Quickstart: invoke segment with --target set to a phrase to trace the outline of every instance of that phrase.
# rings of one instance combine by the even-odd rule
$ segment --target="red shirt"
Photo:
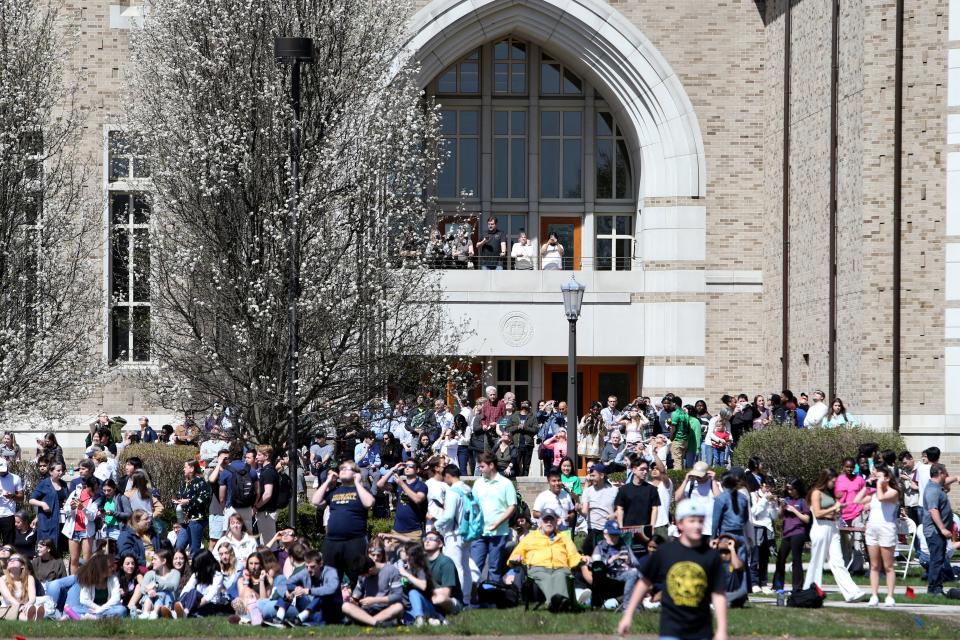
[[[496,404],[492,404],[488,401],[483,404],[481,411],[481,423],[485,425],[488,424],[496,424],[505,411],[505,402],[501,399]]]

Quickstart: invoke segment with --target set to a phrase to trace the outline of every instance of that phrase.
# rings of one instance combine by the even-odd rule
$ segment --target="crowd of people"
[[[906,521],[919,528],[918,555],[927,570],[930,594],[957,578],[949,561],[957,542],[956,526],[946,493],[956,480],[939,462],[939,449],[927,448],[917,463],[910,454],[863,447],[824,471],[809,490],[800,479],[769,478],[762,457],[752,456],[746,469],[731,466],[727,455],[743,433],[775,423],[827,428],[856,423],[837,399],[828,407],[819,391],[810,403],[787,392],[769,397],[724,396],[715,417],[702,401],[690,406],[671,393],[655,405],[642,396],[620,410],[616,396],[593,404],[578,423],[578,447],[588,462],[583,476],[566,452],[566,403],[520,401],[491,387],[475,404],[418,397],[409,404],[374,401],[340,425],[320,428],[301,459],[314,481],[305,498],[317,508],[320,537],[309,538],[278,526],[277,512],[301,486],[287,475],[287,461],[268,445],[249,444],[220,422],[197,425],[166,443],[142,417],[137,428],[117,435],[104,423],[93,426],[83,457],[68,479],[63,452],[52,432],[39,440],[36,462],[41,478],[30,488],[8,466],[23,454],[10,433],[0,449],[0,593],[3,617],[26,620],[48,617],[78,619],[228,616],[232,622],[256,625],[439,625],[466,607],[506,607],[525,601],[559,612],[594,607],[623,610],[627,626],[636,608],[662,609],[661,635],[683,637],[710,627],[710,604],[724,633],[727,606],[741,607],[752,594],[798,593],[822,583],[825,564],[846,600],[867,598],[849,575],[869,563],[871,605],[880,605],[880,581],[886,579],[885,606],[895,605],[894,555]],[[120,469],[117,456],[126,443],[187,444],[200,444],[196,458],[183,463],[183,480],[175,495],[160,495],[141,459],[128,456]],[[535,452],[544,469],[545,487],[528,506],[511,478],[530,474]],[[391,518],[390,532],[370,535],[374,517]],[[669,467],[687,470],[681,482],[671,481]],[[808,542],[812,557],[805,573],[801,557]],[[671,572],[677,563],[687,563],[684,577]]]

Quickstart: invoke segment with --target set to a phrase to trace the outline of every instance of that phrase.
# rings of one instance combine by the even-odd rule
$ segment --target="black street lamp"
[[[299,324],[297,307],[299,299],[300,287],[299,259],[300,229],[298,212],[300,180],[301,74],[301,65],[313,62],[313,40],[309,38],[289,38],[277,37],[274,42],[275,59],[278,64],[291,66],[291,94],[290,99],[294,117],[290,132],[289,150],[290,166],[290,195],[288,201],[289,220],[288,239],[289,269],[288,302],[288,378],[287,383],[289,471],[292,487],[289,506],[289,527],[296,529],[298,495],[298,468],[299,456],[297,443],[298,419],[297,397],[298,391]]]
[[[569,342],[567,371],[568,375],[567,396],[568,411],[567,418],[568,453],[573,464],[574,472],[578,474],[577,435],[578,412],[577,393],[576,349],[576,326],[580,315],[583,298],[586,287],[577,281],[571,273],[571,279],[561,286],[565,314],[569,324]]]

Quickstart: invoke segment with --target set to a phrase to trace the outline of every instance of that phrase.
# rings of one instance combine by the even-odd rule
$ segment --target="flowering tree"
[[[64,36],[65,25],[51,5],[40,0],[0,0],[0,420],[21,426],[25,420],[57,418],[83,395],[103,364],[96,348],[102,303],[93,266],[97,251],[95,208],[83,197],[84,168],[78,161],[77,146],[81,115],[74,105],[74,89],[66,80],[64,62],[70,58]]]
[[[406,233],[423,234],[432,204],[426,196],[438,170],[435,114],[425,104],[400,47],[409,6],[392,0],[166,0],[154,3],[133,43],[133,96],[129,129],[143,144],[152,164],[154,228],[151,255],[153,315],[152,350],[159,367],[151,374],[150,383],[166,407],[202,409],[214,402],[239,408],[242,422],[259,441],[281,443],[286,429],[288,269],[292,258],[300,262],[299,411],[325,421],[357,408],[406,373],[407,354],[454,352],[456,332],[442,315],[437,277],[418,260],[398,261]],[[303,67],[302,183],[298,220],[301,243],[290,255],[288,136],[292,120],[287,72],[274,61],[274,36],[302,36],[314,38],[316,62]]]

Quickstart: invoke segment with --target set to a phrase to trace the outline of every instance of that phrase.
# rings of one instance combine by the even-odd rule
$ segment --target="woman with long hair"
[[[261,626],[263,619],[258,604],[259,600],[269,598],[272,588],[272,583],[268,574],[264,567],[263,557],[257,552],[253,552],[246,558],[243,571],[238,584],[238,596],[233,602],[233,607],[236,612],[247,615],[252,626]],[[239,616],[231,616],[230,623],[236,623],[240,621]]]
[[[213,553],[219,555],[219,550],[225,546],[229,546],[233,549],[238,570],[243,567],[248,556],[255,552],[258,546],[257,539],[249,534],[241,514],[233,513],[228,520],[226,533],[218,541],[214,548]]]
[[[45,613],[42,607],[38,610],[36,606],[36,583],[27,564],[27,560],[21,554],[13,554],[8,558],[6,568],[0,580],[0,596],[5,606],[10,608],[5,619],[17,619],[21,621],[30,621],[44,617]],[[17,613],[13,613],[12,609],[16,609]]]
[[[786,483],[786,495],[779,503],[779,517],[782,521],[780,546],[777,555],[773,582],[774,589],[781,590],[785,588],[785,568],[787,557],[792,557],[792,587],[794,592],[801,591],[803,580],[802,555],[805,542],[808,537],[808,526],[811,522],[810,510],[805,498],[806,490],[802,479],[794,478]]]
[[[169,548],[161,548],[155,554],[152,563],[152,569],[145,574],[141,583],[140,588],[142,597],[139,603],[141,611],[140,618],[155,619],[159,616],[167,618],[174,616],[169,608],[174,603],[176,590],[180,582],[180,572],[173,567],[173,554]]]
[[[745,548],[745,541],[747,537],[747,529],[750,519],[749,498],[740,490],[744,483],[743,475],[737,471],[728,471],[723,474],[720,484],[723,490],[715,500],[713,506],[711,538],[715,538],[720,534],[728,534],[736,537],[738,549]]]
[[[16,440],[15,434],[11,431],[4,431],[2,439],[0,443],[0,456],[9,463],[18,462],[21,460],[21,449]]]
[[[391,468],[402,461],[403,453],[403,449],[393,432],[387,431],[383,433],[383,441],[380,447],[380,454],[381,462],[384,468]]]
[[[99,513],[99,508],[96,497],[99,492],[100,482],[94,477],[88,477],[85,481],[79,484],[70,495],[66,502],[69,508],[65,516],[62,532],[68,539],[68,545],[70,556],[70,571],[73,576],[79,568],[81,555],[86,562],[92,554],[92,546],[96,531],[96,520]]]
[[[136,470],[129,478],[128,488],[124,495],[129,501],[132,510],[140,509],[152,515],[155,520],[163,515],[163,505],[153,494],[151,490],[149,478],[144,470]]]
[[[47,432],[42,439],[37,441],[38,447],[38,460],[41,458],[46,458],[52,463],[56,462],[66,467],[62,449],[57,440],[56,435],[52,432]]]
[[[416,542],[410,542],[400,548],[400,559],[396,564],[401,577],[407,580],[410,588],[404,592],[404,607],[414,619],[415,626],[421,626],[429,618],[438,619],[437,611],[432,604],[433,582],[423,546]]]
[[[849,415],[843,402],[840,398],[834,398],[829,411],[822,425],[825,428],[833,428],[845,426],[856,426],[858,423],[852,414]]]
[[[187,583],[192,574],[190,560],[186,550],[174,550],[172,560],[172,565],[180,574],[180,579],[174,596],[179,599],[184,587]]]
[[[607,426],[601,413],[602,406],[600,402],[594,401],[580,420],[577,427],[578,445],[578,454],[589,459],[591,463],[599,459],[606,440],[608,436]],[[545,471],[551,466],[545,464]],[[560,458],[554,455],[554,461]]]
[[[37,538],[57,540],[60,534],[60,519],[61,507],[67,499],[68,492],[66,483],[62,482],[64,471],[64,466],[62,462],[52,462],[49,467],[49,476],[40,481],[30,496],[29,504],[36,508],[37,515],[36,524]]]
[[[223,594],[229,596],[225,599],[228,603],[237,597],[238,583],[242,572],[238,567],[236,556],[233,547],[226,545],[219,549],[217,553],[212,552],[218,562],[218,573],[220,576],[223,587]]]
[[[892,470],[883,463],[877,463],[870,475],[866,486],[859,491],[855,499],[862,504],[869,504],[870,508],[864,537],[869,556],[871,596],[869,606],[879,606],[879,588],[881,567],[886,575],[887,596],[882,604],[886,607],[895,606],[894,596],[896,579],[894,564],[894,554],[897,541],[897,517],[899,512],[900,494],[896,478]],[[872,484],[876,489],[872,496],[868,494],[868,488]]]
[[[103,554],[95,554],[77,573],[77,583],[80,587],[79,604],[66,605],[63,612],[73,620],[83,619],[88,620],[127,617],[128,611],[122,602],[122,592],[119,581],[114,570],[114,557]]]
[[[230,599],[226,596],[223,583],[224,577],[217,559],[210,551],[202,550],[193,559],[191,565],[191,575],[180,596],[179,604],[185,617],[204,617],[218,615],[229,614],[233,611],[230,605]],[[235,568],[230,560],[228,569],[235,573]],[[229,547],[225,547],[228,552],[232,552]]]
[[[117,541],[118,552],[119,556],[132,555],[137,559],[138,566],[145,568],[152,563],[153,555],[159,547],[159,541],[152,527],[152,516],[140,508],[132,512],[129,521],[129,526],[123,528]]]
[[[861,600],[865,595],[853,581],[843,560],[837,519],[845,504],[836,500],[834,493],[837,477],[837,471],[831,467],[822,470],[807,498],[813,519],[810,535],[811,549],[810,561],[803,585],[804,590],[813,584],[822,585],[824,563],[828,562],[835,581],[847,603]]]
[[[118,564],[116,573],[121,592],[121,603],[131,608],[134,598],[140,599],[138,590],[142,579],[136,557],[129,554],[121,556]]]
[[[505,432],[499,438],[498,443],[493,453],[496,458],[496,464],[498,472],[506,477],[511,478],[515,476],[515,463],[517,455],[517,450],[512,441],[512,438],[509,433]]]
[[[561,473],[561,482],[564,486],[565,490],[570,494],[575,503],[578,502],[583,492],[582,483],[573,465],[572,458],[565,456],[558,460]]]
[[[766,399],[761,393],[755,396],[753,403],[754,407],[754,413],[755,417],[752,423],[753,430],[760,430],[766,427],[771,422],[771,415],[770,411],[766,406]]]

